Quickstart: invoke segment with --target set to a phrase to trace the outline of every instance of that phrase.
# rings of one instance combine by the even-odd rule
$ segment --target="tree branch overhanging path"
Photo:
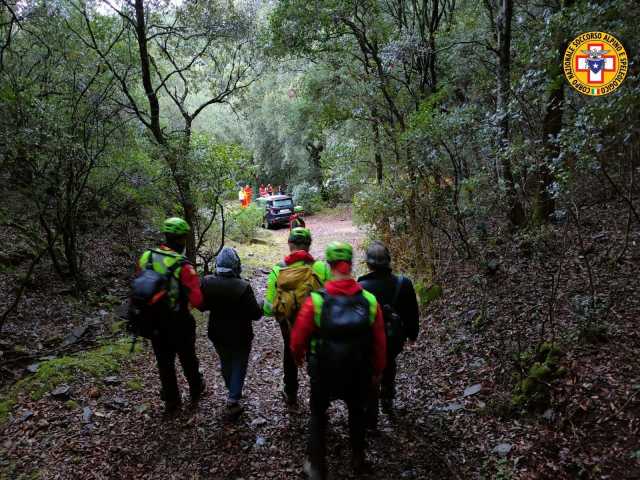
[[[113,12],[112,21],[106,32],[96,32],[92,20],[93,12],[83,3],[71,3],[84,19],[84,26],[67,24],[85,46],[97,53],[119,85],[127,111],[145,127],[165,162],[173,179],[184,219],[192,226],[192,233],[187,245],[187,257],[196,262],[198,246],[203,244],[194,235],[197,218],[201,213],[194,200],[190,176],[190,154],[193,122],[211,105],[226,103],[246,89],[260,77],[262,66],[256,53],[256,27],[250,15],[207,1],[177,9],[170,6],[155,11],[155,4],[144,0],[136,0],[119,5],[108,0],[102,0],[101,4]],[[162,102],[161,94],[166,94],[171,103]],[[177,123],[178,129],[168,129],[169,125]],[[171,112],[171,104],[177,111],[177,115]],[[205,225],[213,220],[204,220]]]

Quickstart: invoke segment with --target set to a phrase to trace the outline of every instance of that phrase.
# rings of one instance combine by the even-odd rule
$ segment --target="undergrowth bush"
[[[304,209],[306,214],[311,214],[316,213],[322,209],[324,205],[319,188],[306,182],[304,182],[295,186],[292,191],[293,200],[295,205],[301,205]]]
[[[516,382],[513,392],[512,401],[513,406],[528,409],[544,409],[550,404],[550,382],[566,374],[566,369],[559,364],[562,357],[562,351],[554,344],[550,342],[544,342],[537,349],[519,354],[516,359],[517,373],[514,375]]]
[[[226,235],[233,240],[242,243],[249,243],[255,236],[262,223],[264,215],[264,210],[253,203],[246,208],[237,208],[232,210],[227,214],[226,221]]]

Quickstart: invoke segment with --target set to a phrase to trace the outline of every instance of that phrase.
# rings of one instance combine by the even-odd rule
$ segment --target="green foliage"
[[[443,290],[441,286],[436,284],[431,285],[427,286],[421,281],[417,281],[414,285],[419,302],[420,306],[423,310],[427,307],[434,301],[442,296]]]
[[[306,214],[313,214],[318,212],[325,206],[319,188],[306,182],[304,182],[295,186],[292,191],[293,204],[303,206]]]
[[[516,360],[518,371],[515,375],[516,384],[513,391],[512,402],[513,406],[529,409],[542,409],[548,406],[550,401],[550,383],[556,379],[566,374],[566,369],[560,365],[563,353],[556,345],[550,342],[544,342],[537,349],[520,354]]]
[[[203,134],[193,136],[190,152],[190,160],[192,182],[197,192],[198,203],[209,208],[213,208],[219,200],[232,198],[236,193],[238,181],[254,176],[256,170],[251,164],[251,154],[242,145],[216,142],[210,136]]]
[[[136,391],[140,391],[144,388],[144,384],[141,379],[135,378],[127,381],[125,385],[129,390]]]
[[[227,220],[226,228],[228,237],[233,240],[242,243],[250,243],[255,238],[257,231],[263,223],[264,215],[264,210],[253,203],[246,208],[237,207],[227,213],[226,222]]]

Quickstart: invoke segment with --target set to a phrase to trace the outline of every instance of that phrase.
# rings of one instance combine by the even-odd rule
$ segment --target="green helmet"
[[[352,247],[350,244],[343,242],[335,241],[328,244],[326,248],[325,254],[327,262],[346,261],[352,262],[353,254]]]
[[[178,236],[186,235],[190,231],[190,227],[188,223],[183,219],[178,217],[172,217],[165,220],[161,228],[161,232],[171,234]]]
[[[311,233],[308,228],[300,227],[295,228],[291,229],[288,241],[289,243],[300,244],[311,244]]]
[[[295,206],[294,208],[294,212],[297,213],[303,212],[304,210],[305,209],[301,206]]]

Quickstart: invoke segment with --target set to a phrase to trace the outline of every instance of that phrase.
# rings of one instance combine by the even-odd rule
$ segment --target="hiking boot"
[[[325,480],[326,478],[321,469],[317,467],[312,465],[311,461],[309,459],[305,459],[303,466],[303,470],[309,480]]]
[[[354,472],[358,475],[367,474],[372,473],[373,470],[370,464],[366,461],[366,457],[364,452],[353,453],[352,464]]]
[[[165,401],[165,405],[163,415],[168,418],[173,418],[179,413],[182,403],[180,399],[173,401]]]
[[[226,409],[226,414],[229,419],[233,421],[237,420],[243,411],[243,408],[239,401],[231,400],[227,400]]]
[[[196,391],[190,392],[191,399],[191,403],[193,404],[197,404],[204,395],[206,392],[206,384],[202,378],[201,380],[200,387],[195,390]]]
[[[281,391],[281,394],[287,406],[292,408],[297,406],[298,405],[297,394],[291,395],[287,393],[284,387],[283,387]]]
[[[381,399],[380,404],[381,404],[381,408],[384,413],[388,415],[392,415],[393,413],[393,399],[391,398],[384,398],[386,399]]]

